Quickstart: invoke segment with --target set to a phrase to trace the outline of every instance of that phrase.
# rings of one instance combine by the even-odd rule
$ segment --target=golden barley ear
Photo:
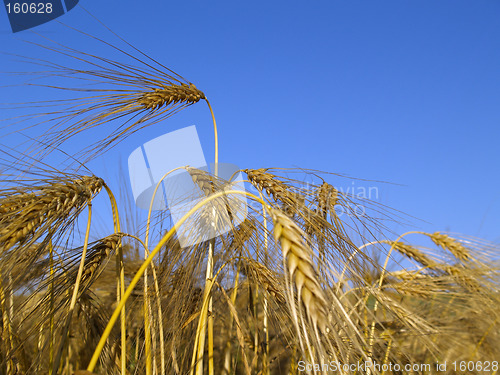
[[[283,202],[290,198],[290,194],[286,185],[274,177],[277,177],[272,174],[267,172],[267,169],[262,168],[260,169],[246,169],[242,171],[246,173],[250,183],[260,191],[265,191],[269,196],[273,198],[275,202],[281,201]]]
[[[296,187],[291,184],[281,180],[280,177],[268,172],[268,169],[260,169],[246,169],[242,171],[247,174],[248,179],[253,186],[261,192],[265,192],[279,207],[281,211],[290,217],[298,217],[307,223],[313,221],[315,213],[306,206],[306,196],[295,189]]]
[[[206,95],[192,83],[165,66],[142,54],[146,58],[142,60],[123,50],[95,37],[89,36],[94,40],[112,47],[116,55],[127,60],[121,61],[99,56],[62,45],[58,43],[50,44],[33,44],[70,61],[67,66],[46,60],[24,57],[26,62],[44,67],[44,71],[37,73],[41,79],[24,85],[34,86],[57,90],[62,93],[72,92],[77,95],[38,102],[21,103],[24,109],[35,108],[35,113],[26,112],[12,119],[19,123],[35,121],[34,125],[28,125],[27,129],[33,126],[44,126],[43,146],[34,147],[37,157],[43,157],[72,137],[83,131],[98,127],[106,127],[110,129],[108,134],[79,151],[78,158],[85,163],[123,139],[141,129],[170,117],[181,110],[202,100],[206,100]],[[55,77],[59,77],[63,82],[53,83]],[[75,79],[86,86],[75,85]],[[40,108],[46,107],[46,111],[40,114]],[[124,62],[132,58],[132,64]],[[52,79],[47,83],[43,83],[45,79]]]
[[[23,246],[29,246],[49,231],[53,231],[62,226],[67,226],[70,218],[80,212],[89,200],[98,194],[104,185],[104,181],[94,176],[83,176],[79,178],[50,181],[42,185],[11,188],[0,190],[0,252],[4,253],[16,245]]]
[[[459,285],[474,293],[480,294],[486,289],[482,287],[473,271],[473,270],[467,268],[462,266],[455,266],[443,265],[443,270],[448,274],[453,277]]]
[[[214,199],[200,209],[199,215],[201,220],[208,225],[212,224],[217,227],[222,226],[226,226],[233,222],[234,218],[234,212],[232,211],[237,209],[240,202],[227,195],[224,195]],[[186,169],[190,175],[193,181],[203,193],[207,197],[215,193],[224,191],[226,183],[225,181],[203,170],[192,167],[187,167]]]
[[[237,249],[242,249],[248,241],[249,241],[254,237],[258,237],[259,235],[257,225],[257,221],[251,216],[247,216],[244,221],[239,224],[237,228],[232,230],[230,233],[231,238],[227,246],[227,251],[231,252]]]
[[[326,301],[323,290],[318,280],[312,259],[312,251],[305,241],[305,233],[288,217],[277,209],[273,209],[271,214],[274,224],[274,237],[281,245],[283,255],[286,261],[287,270],[297,290],[298,299],[305,308],[306,315],[314,326],[319,328],[323,331],[326,326]]]
[[[205,99],[205,94],[201,91],[197,89],[195,85],[191,83],[188,85],[183,83],[180,85],[173,84],[169,86],[163,86],[160,88],[156,88],[152,91],[146,91],[138,98],[137,102],[145,108],[151,110],[155,110],[163,106],[167,106],[172,103],[175,104],[181,102],[192,104],[196,103],[202,99]]]
[[[253,283],[261,288],[272,296],[279,305],[286,305],[286,299],[283,293],[284,287],[284,281],[279,279],[279,275],[271,269],[267,267],[263,264],[251,258],[243,257],[240,260],[243,266],[242,271]]]
[[[317,189],[317,194],[316,198],[317,202],[317,207],[316,212],[324,219],[326,219],[328,213],[333,214],[335,213],[334,208],[338,201],[339,197],[338,190],[329,184],[325,182]]]
[[[124,235],[120,233],[116,233],[101,239],[90,248],[86,257],[85,266],[82,276],[82,284],[87,289],[93,281],[98,277],[100,269],[106,259],[114,252],[115,252],[120,244],[120,239]]]
[[[186,169],[190,175],[193,181],[207,197],[214,193],[214,192],[219,191],[220,188],[216,182],[215,177],[210,175],[208,172],[192,167],[187,167]]]
[[[466,261],[471,259],[470,253],[465,246],[464,246],[458,241],[447,235],[443,234],[436,232],[429,236],[430,238],[436,245],[441,247],[445,250],[449,251],[458,259],[462,261]]]
[[[415,247],[411,245],[400,242],[382,241],[388,243],[393,246],[395,250],[409,258],[414,260],[425,267],[432,269],[438,268],[438,263],[437,263],[431,259]]]

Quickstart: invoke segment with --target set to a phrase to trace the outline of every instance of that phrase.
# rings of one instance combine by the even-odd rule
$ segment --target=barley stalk
[[[202,333],[197,344],[197,349],[196,375],[203,375],[203,355],[205,348],[205,330],[208,334],[208,371],[209,375],[214,375],[213,350],[213,304],[212,293],[210,285],[213,276],[214,258],[214,248],[215,242],[212,238],[209,243],[205,281],[204,299],[208,297],[208,303],[206,309],[202,309],[200,316],[200,320],[202,329]],[[192,167],[188,167],[187,170],[193,180],[203,192],[206,198],[216,192],[214,179],[208,173]],[[222,207],[220,200],[216,199],[209,205],[203,208],[201,213],[204,221],[206,222],[211,230],[215,229]],[[226,203],[225,208],[230,214],[230,208]]]
[[[0,307],[2,315],[2,339],[4,346],[5,353],[8,358],[7,363],[7,372],[9,375],[17,372],[14,359],[13,350],[14,346],[12,328],[12,321],[8,315],[7,303],[6,302],[6,297],[0,276]]]
[[[224,349],[224,362],[222,371],[222,375],[229,375],[231,366],[231,340],[227,340],[226,345]],[[234,305],[236,301],[239,283],[240,267],[240,263],[238,263],[232,292],[230,301]],[[229,333],[232,329],[234,320],[234,316],[231,314],[228,329]]]
[[[122,246],[118,246],[116,260],[116,301],[119,303],[125,291],[125,280],[124,263],[123,250]],[[127,353],[126,314],[126,310],[124,305],[120,313],[121,348],[121,361],[120,366],[122,375],[126,374]],[[121,232],[118,207],[113,193],[107,185],[104,185],[108,196],[113,214],[113,224],[115,233]]]
[[[81,260],[79,265],[71,299],[67,316],[65,326],[64,324],[63,330],[62,339],[58,348],[55,354],[55,359],[52,368],[52,373],[57,374],[63,350],[69,338],[69,332],[73,313],[77,300],[79,292],[79,287],[81,283],[84,270],[86,255],[88,247],[88,243],[90,232],[92,212],[92,203],[89,198],[87,202],[88,212],[87,225],[84,239],[84,243],[81,256]]]

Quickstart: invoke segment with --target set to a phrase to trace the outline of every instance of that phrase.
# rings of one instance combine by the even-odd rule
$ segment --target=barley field
[[[5,129],[36,129],[41,135],[27,141],[25,148],[3,147],[0,163],[0,374],[78,374],[214,375],[247,374],[499,374],[500,348],[500,269],[498,244],[474,237],[408,227],[411,216],[374,200],[349,194],[338,186],[352,180],[335,172],[264,165],[246,166],[238,171],[246,190],[237,189],[239,181],[223,178],[218,174],[219,150],[224,151],[224,143],[218,144],[217,114],[225,111],[223,107],[212,108],[210,92],[136,49],[111,46],[106,39],[84,35],[113,53],[104,56],[46,39],[37,46],[45,55],[65,58],[65,66],[51,59],[30,56],[21,58],[36,67],[36,77],[23,87],[48,93],[46,102],[22,102],[22,115],[1,121]],[[173,220],[171,209],[153,210],[154,195],[149,210],[140,210],[131,195],[125,171],[118,171],[120,183],[93,173],[91,164],[107,158],[105,153],[146,128],[165,127],[178,112],[187,113],[194,107],[202,107],[212,128],[215,168],[209,172],[189,165],[180,167],[197,188],[198,202],[179,220]],[[79,146],[72,155],[61,147],[69,142]],[[202,232],[226,228],[209,240]],[[58,92],[71,93],[67,99],[49,99]],[[396,233],[394,224],[405,223],[405,231]],[[96,139],[83,135],[95,132],[107,134]],[[64,162],[53,164],[54,155]]]

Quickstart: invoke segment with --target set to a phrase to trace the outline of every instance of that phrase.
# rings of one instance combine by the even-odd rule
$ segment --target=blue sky
[[[234,2],[112,1],[81,0],[80,4],[127,41],[196,84],[207,96],[213,105],[219,128],[221,161],[232,162],[244,168],[279,167],[302,167],[346,174],[361,178],[388,181],[397,185],[378,184],[379,201],[425,221],[415,221],[416,227],[426,230],[449,230],[500,242],[500,146],[500,3],[496,1],[311,1]],[[112,174],[119,160],[125,161],[132,150],[148,140],[172,130],[196,124],[207,159],[213,155],[211,119],[205,104],[200,102],[161,124],[138,133],[89,165],[96,174]],[[3,8],[0,12],[0,50],[4,52],[46,56],[20,40],[35,37],[29,32],[11,34],[6,14]],[[59,20],[113,43],[120,41],[78,6]],[[70,32],[55,21],[35,28],[38,33],[82,50],[96,51],[95,44]],[[0,87],[0,102],[47,99],[45,92],[26,87]],[[9,56],[0,55],[0,71],[21,70]],[[2,74],[1,86],[23,83],[23,77]],[[352,181],[331,179],[344,191]],[[86,134],[78,143],[92,142],[94,134]],[[108,49],[108,56],[119,59]],[[10,116],[9,110],[0,117]]]

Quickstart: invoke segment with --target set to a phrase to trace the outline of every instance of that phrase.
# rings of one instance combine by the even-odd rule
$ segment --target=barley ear
[[[450,251],[458,260],[465,261],[470,260],[470,255],[467,249],[458,241],[446,235],[439,232],[436,232],[431,235],[429,235],[430,239],[438,246],[442,247],[444,249]]]
[[[328,213],[335,213],[334,208],[337,203],[339,198],[339,191],[329,184],[325,182],[317,189],[317,194],[316,198],[317,202],[317,207],[316,212],[321,215],[322,219],[326,219]]]
[[[434,269],[438,267],[437,263],[428,257],[416,248],[412,246],[399,241],[397,242],[383,241],[390,244],[400,253],[408,257],[409,258],[414,260],[422,265],[431,269]]]
[[[165,85],[160,88],[156,88],[152,91],[145,91],[136,101],[146,109],[155,110],[165,105],[174,104],[181,102],[192,104],[196,103],[202,99],[206,99],[204,93],[196,88],[197,87],[193,84],[188,85],[183,83],[180,85],[173,84],[169,85]]]
[[[304,306],[306,314],[308,318],[314,326],[319,328],[324,331],[326,324],[326,300],[322,289],[318,281],[312,260],[312,251],[305,241],[305,233],[288,217],[279,210],[272,209],[272,217],[274,224],[274,234],[276,241],[280,242],[288,271],[289,275],[297,290],[299,302]]]

